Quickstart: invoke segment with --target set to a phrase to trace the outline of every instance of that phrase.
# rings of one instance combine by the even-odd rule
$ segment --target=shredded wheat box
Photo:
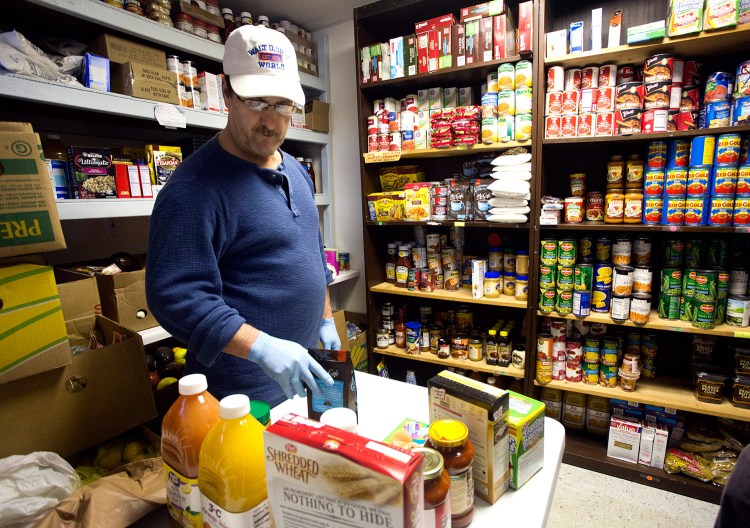
[[[423,505],[422,455],[403,450],[289,413],[269,427],[264,433],[264,443],[268,497],[272,510],[273,525],[277,528],[297,528],[304,526],[323,528],[346,526],[387,528],[421,528]]]
[[[509,397],[508,392],[446,370],[428,380],[430,423],[440,419],[457,419],[469,428],[469,437],[475,448],[473,471],[474,488],[475,494],[491,504],[495,503],[508,488],[510,471],[509,430]]]

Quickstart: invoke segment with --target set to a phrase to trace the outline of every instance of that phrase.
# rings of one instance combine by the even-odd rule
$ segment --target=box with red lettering
[[[333,528],[343,526],[355,526],[363,528],[421,528],[423,513],[423,455],[368,439],[294,414],[288,414],[269,427],[264,433],[267,489],[275,528],[297,528],[301,526],[314,526],[320,528]]]

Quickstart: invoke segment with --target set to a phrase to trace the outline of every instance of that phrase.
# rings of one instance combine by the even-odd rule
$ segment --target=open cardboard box
[[[368,364],[367,349],[366,315],[352,312],[345,312],[341,309],[334,312],[334,322],[341,341],[341,348],[351,352],[352,362],[355,370],[366,372]],[[363,331],[357,335],[355,339],[348,339],[346,324],[347,320],[357,325]]]

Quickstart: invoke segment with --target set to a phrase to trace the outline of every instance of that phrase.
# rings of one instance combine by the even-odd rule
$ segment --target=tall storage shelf
[[[444,233],[453,227],[463,227],[466,241],[466,254],[487,254],[487,236],[492,232],[500,233],[516,249],[532,248],[533,230],[529,224],[505,224],[475,221],[458,222],[450,221],[413,222],[409,221],[382,222],[370,220],[367,202],[368,194],[381,191],[379,172],[381,167],[391,165],[419,165],[424,171],[426,180],[439,181],[461,172],[461,166],[470,157],[488,153],[499,155],[509,148],[523,146],[532,153],[538,144],[536,134],[531,141],[483,144],[467,148],[429,149],[402,151],[398,161],[387,163],[372,162],[365,154],[368,150],[367,117],[373,115],[373,101],[388,97],[401,98],[432,87],[472,87],[474,91],[474,104],[480,104],[480,84],[486,83],[488,73],[497,71],[499,64],[516,62],[522,59],[532,60],[531,54],[458,67],[445,68],[434,72],[370,83],[362,83],[359,54],[361,48],[413,33],[416,22],[451,13],[458,18],[459,10],[471,2],[456,0],[437,2],[426,0],[409,0],[396,5],[389,2],[377,2],[354,10],[355,47],[357,55],[358,118],[362,181],[362,212],[364,219],[363,237],[366,267],[367,305],[370,333],[367,340],[374,345],[383,302],[406,303],[412,316],[420,305],[434,305],[435,310],[454,309],[465,306],[474,311],[474,318],[484,321],[500,318],[515,319],[529,330],[531,322],[530,301],[517,301],[513,297],[501,295],[499,299],[473,299],[467,287],[455,292],[440,290],[428,293],[396,287],[385,280],[386,244],[398,240],[413,240],[415,226],[421,226],[429,233],[431,229]],[[533,390],[528,368],[499,367],[466,360],[442,360],[429,353],[411,356],[394,347],[380,349],[370,346],[368,352],[372,371],[383,356],[387,356],[389,367],[397,366],[395,375],[400,377],[405,369],[414,369],[419,379],[442,366],[523,379],[525,393]],[[509,7],[517,20],[519,1],[511,0]],[[535,68],[532,81],[535,91],[539,80]],[[533,340],[527,335],[525,345],[528,349]],[[532,175],[535,171],[536,162],[532,160]],[[535,198],[533,182],[531,203]]]
[[[653,310],[649,322],[639,328],[629,322],[617,324],[606,314],[594,313],[583,320],[624,327],[624,332],[639,329],[659,336],[662,348],[678,361],[659,370],[654,380],[641,379],[633,393],[581,383],[557,381],[544,385],[551,388],[648,404],[713,416],[750,421],[750,411],[732,405],[726,401],[720,405],[703,403],[696,399],[689,378],[689,353],[683,345],[691,334],[746,339],[750,337],[748,330],[721,324],[712,329],[698,329],[689,323],[660,319]],[[539,168],[535,195],[569,196],[567,175],[582,172],[588,174],[588,190],[605,191],[606,164],[612,154],[640,153],[644,158],[648,142],[656,140],[687,139],[700,135],[730,133],[746,134],[750,127],[739,126],[714,129],[624,136],[559,139],[543,139],[534,154]],[[546,78],[546,71],[550,66],[575,67],[608,64],[640,66],[646,58],[659,53],[700,60],[704,65],[703,73],[735,70],[737,64],[748,59],[750,24],[736,28],[645,43],[565,55],[537,61],[537,78]],[[546,239],[578,238],[588,236],[648,235],[652,240],[658,266],[663,243],[669,239],[738,240],[749,232],[745,227],[677,226],[591,223],[551,225],[539,225],[539,203],[534,216],[536,238],[531,262],[539,280],[540,241]],[[572,432],[566,439],[565,462],[717,503],[722,488],[645,466],[621,462],[607,457],[604,439]],[[626,28],[667,18],[667,2],[647,2],[642,0],[565,2],[561,0],[541,1],[537,46],[545,47],[545,32],[567,29],[573,21],[585,20],[584,49],[590,48],[591,9],[602,7],[604,18],[602,41],[607,45],[607,18],[616,9],[623,9],[621,43],[625,40]],[[534,327],[538,332],[541,317],[576,319],[573,315],[544,314],[538,310],[539,287],[536,283],[530,305]],[[535,91],[539,119],[543,119],[544,88]],[[533,361],[528,366],[527,379],[535,377]],[[654,285],[659,282],[659,267],[654,267]],[[651,307],[655,310],[659,300],[656,295]],[[681,346],[683,354],[675,354]]]

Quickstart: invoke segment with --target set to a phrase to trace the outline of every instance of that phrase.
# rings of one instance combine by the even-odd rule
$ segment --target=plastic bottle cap
[[[494,329],[490,329],[488,333],[490,334],[488,335],[496,335],[497,333],[497,331],[493,328]]]
[[[506,337],[508,336],[508,332],[506,331],[501,331],[500,334],[501,337]]]
[[[327,425],[334,427],[356,434],[357,432],[357,415],[352,409],[340,407],[342,408],[333,408],[326,411],[321,415],[320,422]]]
[[[190,374],[179,379],[178,388],[180,395],[187,396],[198,394],[207,390],[207,377],[203,374]]]
[[[521,256],[530,254],[529,253],[528,250],[518,250],[517,249],[516,254]]]
[[[224,419],[234,419],[246,416],[250,413],[250,401],[247,395],[241,394],[235,394],[223,398],[220,402],[220,417]]]
[[[250,414],[259,422],[265,426],[270,420],[270,405],[266,402],[258,400],[250,400]]]

